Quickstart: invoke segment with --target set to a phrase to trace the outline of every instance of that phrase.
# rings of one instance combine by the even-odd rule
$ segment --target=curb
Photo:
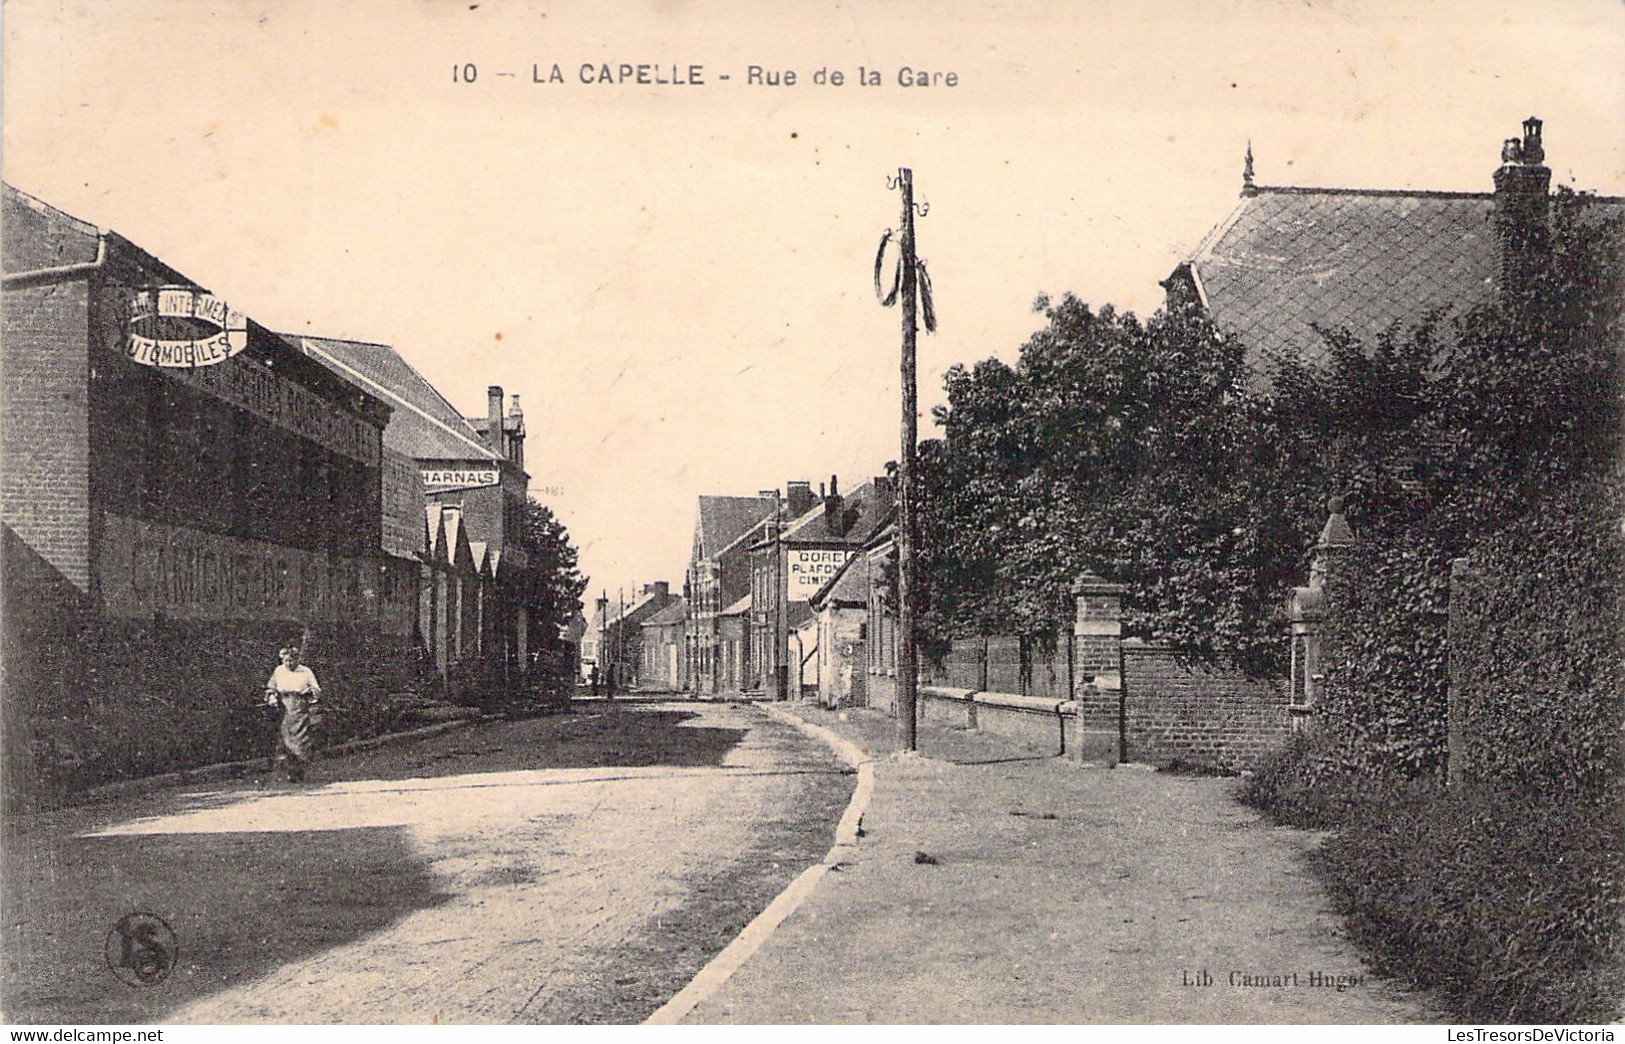
[[[858,780],[851,799],[836,829],[834,843],[822,861],[802,872],[678,993],[646,1019],[643,1025],[674,1025],[721,989],[731,976],[761,948],[778,926],[806,901],[825,874],[852,854],[858,843],[862,818],[874,790],[873,758],[833,732],[773,706],[759,703],[758,707],[773,718],[827,744],[839,758],[857,770]]]
[[[264,757],[247,760],[221,763],[102,785],[71,795],[62,803],[64,807],[94,804],[125,798],[142,796],[164,788],[237,778],[257,766],[263,766]],[[432,724],[409,730],[349,741],[318,752],[324,756],[340,756],[428,737],[478,724],[501,719],[501,715],[482,715],[478,717]]]

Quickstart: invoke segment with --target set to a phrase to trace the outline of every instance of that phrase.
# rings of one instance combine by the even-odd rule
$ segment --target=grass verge
[[[1625,951],[1620,932],[1625,912],[1625,828],[1619,794],[1581,795],[1550,790],[1515,790],[1478,786],[1445,787],[1432,781],[1362,779],[1340,771],[1328,753],[1302,742],[1282,752],[1242,783],[1238,797],[1280,823],[1334,831],[1310,860],[1346,922],[1351,937],[1364,948],[1376,971],[1432,991],[1465,1020],[1506,1023],[1598,1023],[1618,1020],[1625,987]]]

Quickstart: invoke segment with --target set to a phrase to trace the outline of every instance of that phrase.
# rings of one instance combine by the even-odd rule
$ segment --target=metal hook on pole
[[[895,177],[888,175],[886,178],[887,189],[891,191],[897,190],[902,183],[902,179],[900,175]]]
[[[918,216],[924,218],[929,212],[930,206],[929,202],[920,202],[913,205]]]

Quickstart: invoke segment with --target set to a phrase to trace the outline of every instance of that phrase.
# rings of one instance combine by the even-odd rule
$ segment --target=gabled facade
[[[820,503],[816,502],[800,515],[769,526],[763,540],[751,547],[751,662],[754,688],[787,699],[796,687],[805,640],[799,648],[791,639],[792,632],[809,614],[808,603],[821,586],[866,545],[894,507],[895,491],[890,478],[875,478],[843,497],[834,475]]]
[[[816,682],[820,704],[826,707],[867,706],[867,663],[866,644],[869,622],[869,556],[860,552],[850,558],[832,578],[814,595],[809,604],[817,619],[817,661]]]
[[[644,656],[642,624],[674,602],[666,580],[643,585],[640,591],[630,598],[620,597],[613,601],[605,595],[599,598],[582,645],[582,677],[590,677],[593,667],[597,668],[601,685],[621,693],[642,685]]]
[[[686,688],[685,631],[688,617],[686,603],[680,596],[642,623],[640,686],[646,690],[681,691]]]
[[[688,622],[685,637],[685,688],[698,693],[714,694],[723,690],[721,663],[723,652],[718,614],[749,592],[749,547],[761,539],[780,502],[774,490],[753,497],[703,496],[699,498],[692,550],[685,583],[688,602]]]

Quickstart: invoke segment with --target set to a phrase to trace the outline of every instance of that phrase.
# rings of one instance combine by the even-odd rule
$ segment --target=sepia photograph
[[[1140,1041],[1214,1027],[1429,1027],[1434,1037],[1609,1041],[1625,1010],[1625,6],[1617,0],[1087,0],[604,0],[4,0],[0,228],[0,1020],[18,1041],[186,1042],[189,1028],[611,1026],[1054,1026]]]

